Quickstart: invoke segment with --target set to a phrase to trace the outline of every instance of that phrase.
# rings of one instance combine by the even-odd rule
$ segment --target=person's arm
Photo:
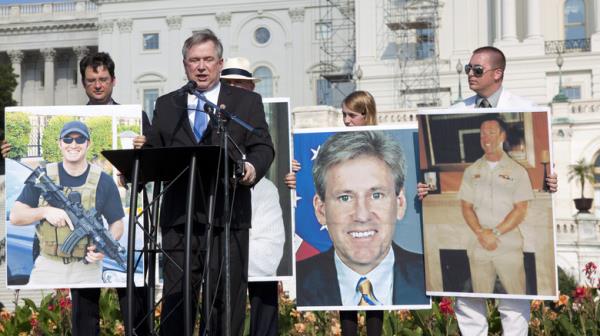
[[[461,200],[461,208],[463,217],[469,227],[476,235],[481,246],[488,250],[492,250],[496,249],[497,245],[497,238],[490,229],[484,229],[481,225],[474,210],[473,204],[464,200]]]
[[[3,158],[7,158],[8,154],[9,154],[11,149],[11,145],[5,140],[2,140],[2,142],[0,146],[0,151]]]
[[[429,188],[427,184],[420,182],[418,182],[417,185],[417,195],[419,200],[423,200],[428,194],[428,192]]]
[[[96,251],[96,246],[92,244],[86,248],[88,251],[85,258],[88,262],[92,263],[97,262],[103,260],[105,256],[102,252]],[[122,220],[118,220],[113,223],[109,225],[109,231],[113,238],[118,241],[122,235],[124,231],[124,224]]]
[[[296,181],[297,183],[296,173],[301,169],[301,165],[300,164],[297,160],[293,159],[292,160],[292,171],[287,174],[284,178],[284,182],[289,189],[296,189]]]
[[[557,191],[558,185],[558,181],[556,173],[552,173],[551,175],[546,178],[546,183],[549,189],[549,192],[553,193]]]
[[[11,224],[19,226],[29,225],[38,221],[44,220],[48,221],[51,225],[58,227],[68,226],[72,230],[74,229],[71,221],[67,214],[64,210],[57,208],[48,206],[44,207],[37,207],[35,208],[16,200],[10,212],[10,220]]]
[[[244,143],[246,154],[245,175],[240,181],[240,183],[247,186],[251,186],[255,184],[265,175],[271,164],[274,158],[274,149],[271,138],[268,131],[268,125],[265,118],[264,107],[262,103],[260,95],[251,93],[246,96],[249,98],[247,105],[240,101],[240,106],[247,106],[250,112],[246,115],[248,124],[253,125],[258,135],[247,132]]]
[[[497,230],[500,235],[507,233],[516,228],[524,219],[527,213],[528,201],[522,201],[514,204],[512,209],[507,215],[501,223],[497,225],[495,229]]]

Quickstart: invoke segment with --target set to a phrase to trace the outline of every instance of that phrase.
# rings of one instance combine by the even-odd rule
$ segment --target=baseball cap
[[[77,133],[84,137],[88,139],[90,139],[89,130],[88,128],[83,122],[75,120],[76,121],[72,121],[65,123],[60,133],[60,138],[62,138],[66,136],[71,133]]]

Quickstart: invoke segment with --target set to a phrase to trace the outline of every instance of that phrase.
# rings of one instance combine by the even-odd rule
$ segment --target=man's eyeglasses
[[[87,140],[87,138],[85,137],[79,137],[75,138],[71,137],[64,137],[60,139],[63,141],[62,142],[66,144],[70,144],[74,141],[78,144],[84,144]]]
[[[102,85],[104,86],[111,82],[112,77],[101,77],[99,78],[94,79],[88,78],[84,79],[84,81],[87,86],[94,85],[98,82]]]
[[[464,68],[465,69],[465,73],[468,75],[471,70],[472,70],[475,77],[479,77],[483,76],[483,74],[489,71],[497,69],[498,68],[491,68],[486,70],[485,71],[483,66],[478,64],[473,65],[469,64],[466,64]]]

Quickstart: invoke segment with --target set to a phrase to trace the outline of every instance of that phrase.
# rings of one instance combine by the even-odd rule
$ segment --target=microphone
[[[197,83],[195,81],[191,80],[190,81],[179,89],[177,91],[177,95],[182,96],[180,95],[189,94],[193,94],[197,87]]]

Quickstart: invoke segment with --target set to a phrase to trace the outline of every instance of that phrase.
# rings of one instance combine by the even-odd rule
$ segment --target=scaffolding
[[[397,65],[394,81],[395,100],[400,108],[409,108],[433,106],[440,106],[440,85],[438,67],[439,56],[437,35],[439,22],[438,12],[439,0],[384,0],[384,19],[387,27],[392,31],[395,38]]]
[[[355,51],[356,47],[355,34],[355,0],[320,0],[319,17],[316,23],[315,37],[319,45],[319,57],[317,99],[319,104],[338,106],[343,98],[355,89],[355,84],[353,80],[353,73],[355,62]]]

